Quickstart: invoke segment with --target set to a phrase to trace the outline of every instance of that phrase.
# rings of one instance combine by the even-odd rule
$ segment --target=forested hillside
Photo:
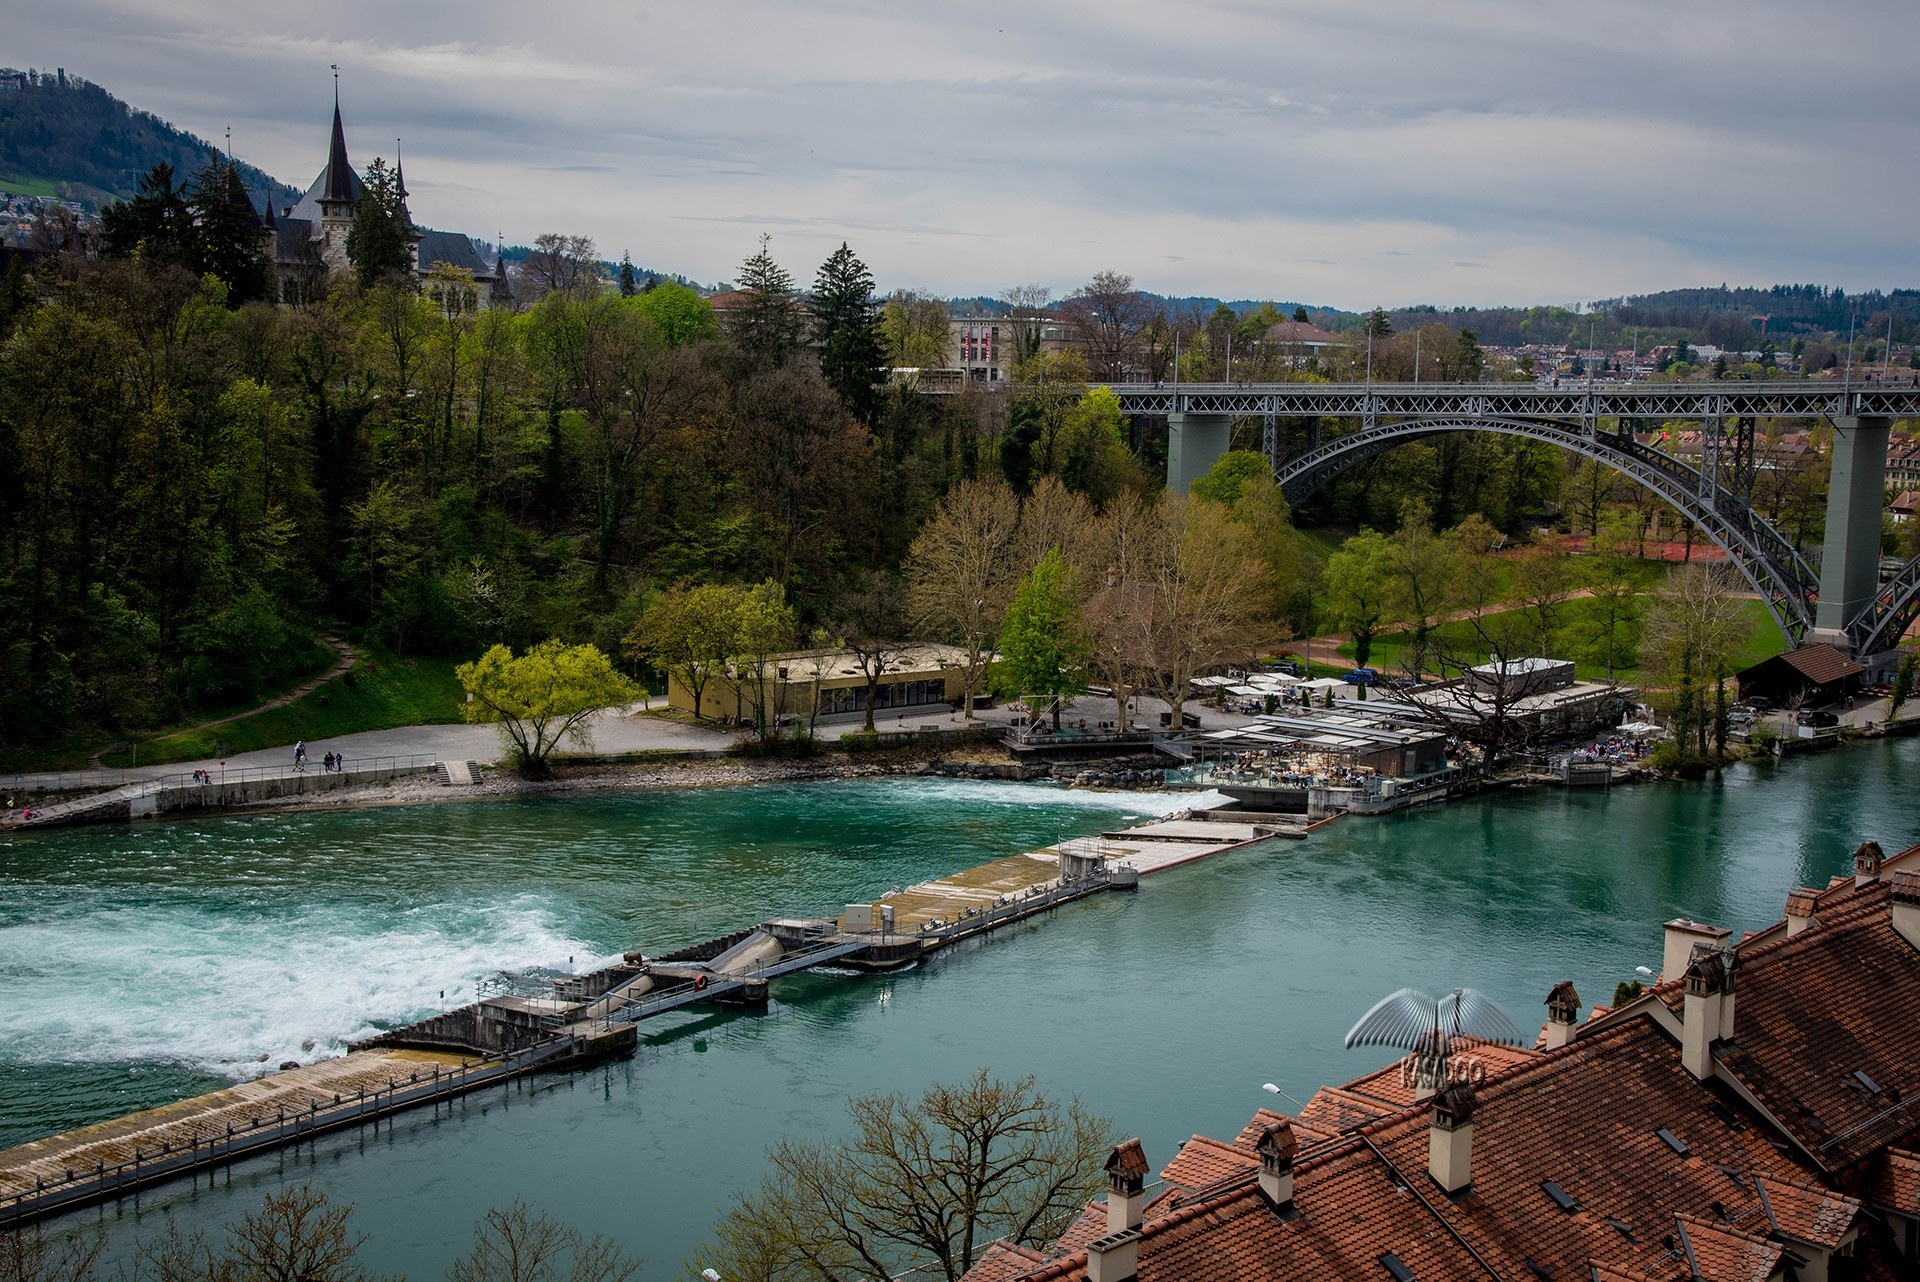
[[[48,262],[34,281],[13,276],[0,303],[0,549],[0,738],[45,742],[80,729],[163,725],[196,711],[245,703],[326,661],[317,634],[342,627],[404,653],[466,654],[497,640],[520,646],[552,636],[592,641],[614,654],[654,590],[677,581],[780,582],[811,627],[862,572],[896,566],[934,499],[952,481],[996,462],[970,400],[837,394],[814,356],[795,354],[801,332],[795,297],[784,289],[766,328],[729,340],[700,296],[671,282],[626,298],[582,272],[578,291],[555,291],[527,311],[475,311],[457,281],[423,294],[406,283],[361,289],[347,276],[308,308],[227,307],[220,283],[156,261],[67,258]],[[873,384],[872,359],[852,390]]]
[[[51,72],[0,70],[0,161],[0,179],[35,178],[57,183],[80,184],[125,198],[133,196],[140,178],[162,161],[182,175],[200,168],[215,144],[178,129],[147,112],[134,109],[99,86],[61,71]],[[257,193],[271,188],[290,201],[299,194],[256,168],[239,165],[246,186]]]

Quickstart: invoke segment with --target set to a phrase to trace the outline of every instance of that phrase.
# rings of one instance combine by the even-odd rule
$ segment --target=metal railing
[[[454,1068],[433,1065],[430,1075],[416,1070],[406,1082],[390,1077],[386,1089],[361,1087],[355,1095],[336,1094],[331,1106],[310,1099],[306,1111],[279,1106],[272,1117],[252,1116],[244,1128],[227,1121],[224,1135],[205,1140],[190,1135],[183,1145],[163,1140],[158,1151],[144,1152],[136,1145],[132,1159],[113,1164],[97,1159],[92,1168],[66,1168],[64,1178],[50,1183],[36,1176],[33,1188],[0,1197],[0,1228],[13,1226],[89,1203],[109,1199],[154,1182],[299,1141],[305,1137],[400,1111],[439,1097],[450,1097],[520,1074],[571,1048],[577,1039],[561,1038]]]
[[[407,754],[370,757],[342,757],[332,771],[325,770],[322,759],[310,757],[303,765],[292,764],[235,768],[222,766],[203,771],[205,779],[196,779],[193,772],[177,772],[142,781],[164,788],[189,787],[219,787],[262,781],[316,776],[376,774],[427,768],[439,764],[442,758],[434,754]]]

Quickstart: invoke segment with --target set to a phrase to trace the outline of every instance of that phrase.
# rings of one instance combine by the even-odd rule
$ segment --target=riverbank
[[[1407,812],[1392,823],[1337,822],[1300,841],[1225,855],[1144,880],[1140,896],[1096,895],[1041,925],[981,938],[906,972],[865,977],[791,976],[762,1011],[692,1011],[649,1024],[632,1059],[485,1091],[372,1128],[319,1135],[298,1151],[241,1160],[218,1179],[143,1193],[138,1212],[105,1219],[117,1250],[159,1215],[212,1232],[281,1186],[307,1181],[356,1206],[370,1268],[438,1278],[481,1212],[537,1189],[586,1229],[618,1235],[655,1259],[643,1281],[674,1278],[734,1189],[758,1183],[772,1138],[844,1132],[846,1094],[947,1082],[980,1068],[1039,1081],[1140,1132],[1150,1152],[1170,1152],[1196,1128],[1239,1126],[1269,1080],[1299,1098],[1372,1067],[1375,1052],[1341,1049],[1351,1021],[1383,995],[1406,984],[1479,987],[1519,1022],[1563,978],[1595,1002],[1660,955],[1658,922],[1682,914],[1740,930],[1777,920],[1787,891],[1843,871],[1858,840],[1912,831],[1920,739],[1732,768],[1714,781],[1610,790],[1541,789]],[[1097,837],[1191,803],[1187,795],[1113,793],[930,778],[726,789],[648,790],[479,806],[327,811],[46,832],[9,848],[0,871],[0,1143],[17,1143],[230,1085],[253,1064],[275,1065],[462,1002],[499,967],[542,981],[612,963],[626,947],[655,951],[807,905],[822,913],[1062,838]],[[1121,1072],[1090,1072],[1086,1046],[1111,1044],[1117,1029],[1139,1045]]]

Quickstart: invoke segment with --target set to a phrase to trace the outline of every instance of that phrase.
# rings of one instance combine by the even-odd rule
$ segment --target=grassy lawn
[[[300,739],[321,740],[358,732],[404,726],[461,722],[464,696],[453,673],[460,659],[436,657],[402,659],[367,647],[357,668],[283,707],[204,730],[169,735],[138,747],[140,764],[160,764],[232,755],[254,750],[291,744]],[[111,767],[132,764],[132,755],[110,754],[102,759]]]
[[[0,174],[0,189],[12,195],[43,198],[56,198],[59,194],[56,183],[52,180],[37,178],[14,174]]]
[[[1786,650],[1787,640],[1760,600],[1742,600],[1740,608],[1753,625],[1750,638],[1735,654],[1732,667],[1735,672]],[[1575,657],[1578,678],[1602,682],[1608,678],[1605,666],[1577,656],[1589,602],[1583,599],[1565,603],[1555,627],[1558,637],[1548,650],[1553,657]],[[1409,645],[1406,633],[1400,632],[1375,637],[1369,665],[1385,673],[1405,670]],[[1476,652],[1480,643],[1470,622],[1443,624],[1434,631],[1440,642],[1459,651]],[[1485,628],[1496,635],[1507,625],[1522,622],[1522,612],[1517,610],[1487,615]],[[1638,679],[1637,667],[1618,667],[1614,678],[1631,684]],[[1351,643],[1342,646],[1339,654],[1351,661],[1355,650]]]

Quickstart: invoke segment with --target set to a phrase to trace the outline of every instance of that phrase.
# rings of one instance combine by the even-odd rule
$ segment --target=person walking
[[[294,765],[296,770],[303,770],[307,754],[306,746],[303,740],[296,742],[294,750]]]

